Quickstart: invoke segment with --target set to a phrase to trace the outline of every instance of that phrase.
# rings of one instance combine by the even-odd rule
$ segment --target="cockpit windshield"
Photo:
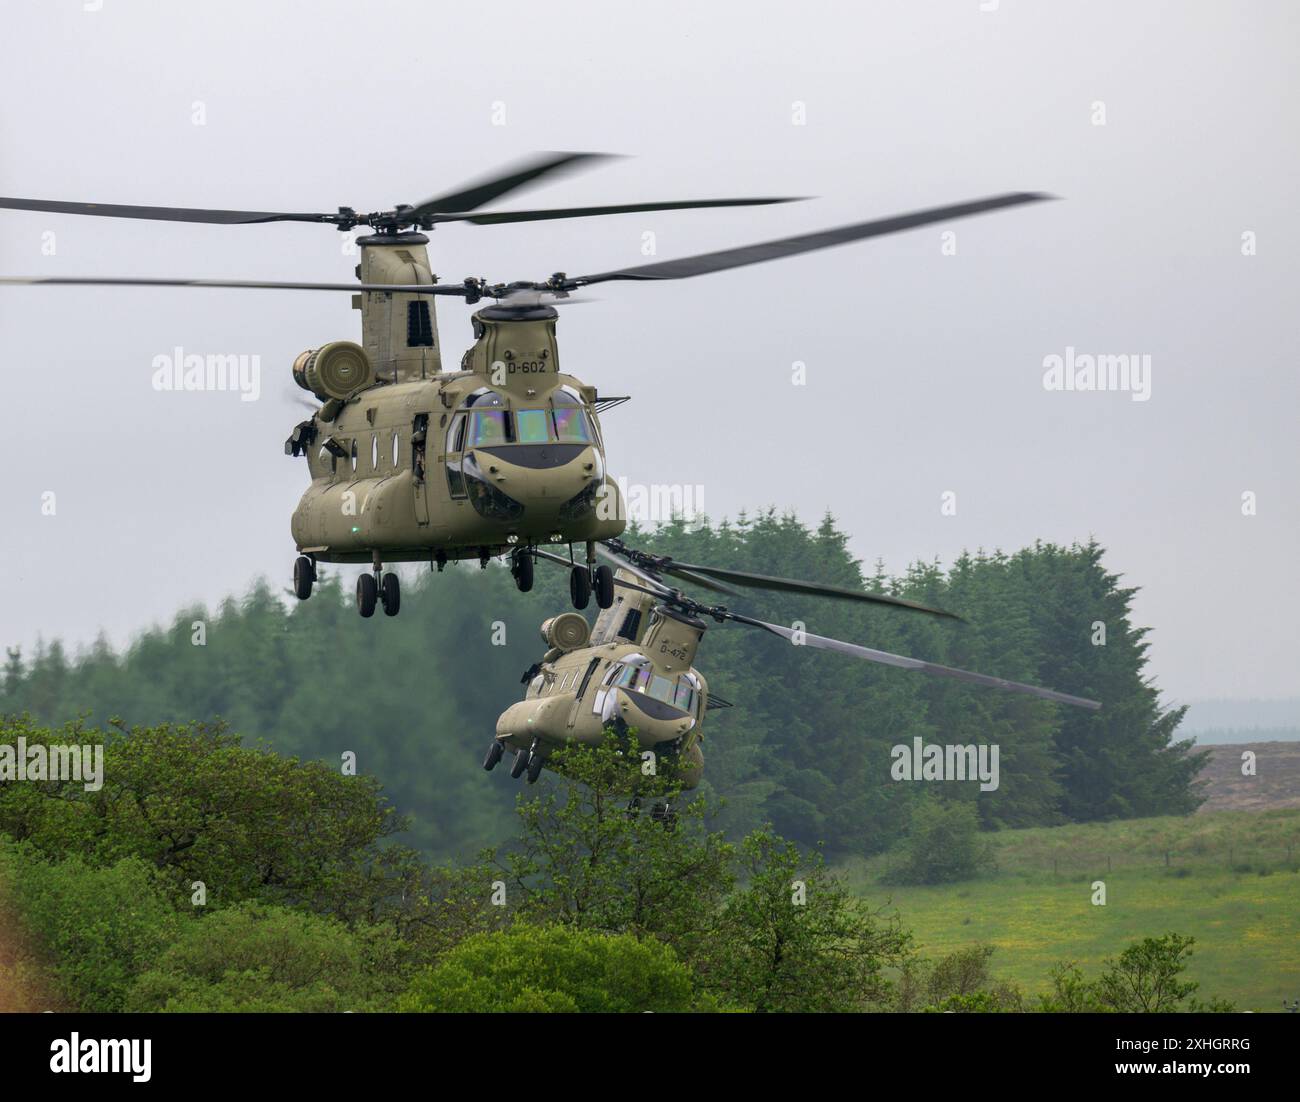
[[[614,678],[608,680],[606,684],[642,693],[689,713],[694,713],[696,697],[694,679],[687,673],[668,678],[654,673],[650,666],[629,663],[616,666]]]
[[[565,387],[554,392],[550,405],[534,408],[508,409],[501,395],[486,389],[474,392],[466,399],[465,406],[470,407],[465,447],[511,444],[546,444],[550,443],[593,444],[596,438],[592,421],[580,398]]]

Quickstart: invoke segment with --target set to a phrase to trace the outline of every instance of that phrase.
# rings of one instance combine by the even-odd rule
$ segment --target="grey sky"
[[[1300,602],[1296,346],[1299,10],[1293,3],[1031,3],[803,4],[552,4],[156,3],[4,0],[5,62],[0,69],[0,194],[109,202],[293,210],[371,209],[420,200],[536,149],[595,149],[637,155],[500,204],[525,206],[762,194],[819,195],[791,206],[438,230],[429,250],[442,277],[538,278],[642,263],[642,233],[653,230],[661,259],[1012,190],[1046,189],[1065,200],[676,284],[603,286],[598,303],[565,312],[559,329],[565,370],[634,401],[605,418],[612,471],[636,482],[701,484],[714,518],[745,507],[794,506],[810,524],[831,507],[863,559],[902,569],[911,558],[1096,536],[1139,596],[1136,619],[1152,628],[1153,673],[1172,698],[1295,696]],[[287,522],[306,474],[280,447],[299,414],[288,368],[299,350],[360,333],[346,294],[0,288],[0,360],[5,376],[4,570],[0,572],[0,642],[30,644],[39,633],[85,643],[102,627],[118,642],[189,601],[240,592],[259,572],[287,585],[293,550]],[[0,274],[126,274],[328,280],[351,277],[335,230],[301,224],[220,228],[0,212]],[[155,393],[152,359],[173,350],[260,355],[264,396]],[[1078,353],[1150,355],[1151,395],[1046,392],[1044,357]],[[470,341],[467,306],[439,305],[443,344],[457,355]],[[41,493],[57,493],[57,515],[41,516]],[[957,256],[942,255],[943,230],[956,230]],[[806,363],[807,386],[791,386],[792,362]],[[957,515],[940,515],[943,492],[957,493]],[[1257,516],[1242,516],[1243,492],[1257,494]],[[1242,256],[1244,231],[1257,234],[1257,256]]]

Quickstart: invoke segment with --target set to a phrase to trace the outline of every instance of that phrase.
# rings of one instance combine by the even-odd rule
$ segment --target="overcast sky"
[[[564,369],[634,401],[605,417],[611,470],[633,482],[700,485],[711,517],[774,504],[814,523],[828,507],[851,534],[857,555],[901,571],[911,559],[1095,536],[1138,596],[1135,619],[1151,628],[1152,671],[1170,699],[1297,696],[1300,516],[1297,363],[1300,9],[1293,3],[983,2],[815,4],[333,3],[2,0],[5,58],[0,70],[0,194],[106,202],[287,210],[377,209],[434,195],[535,149],[604,150],[635,156],[503,201],[501,207],[769,194],[816,196],[789,206],[437,230],[429,250],[441,277],[535,278],[639,264],[647,231],[662,259],[1008,191],[1045,189],[1064,199],[680,283],[610,285],[559,323]],[[0,321],[7,476],[1,482],[0,643],[30,645],[39,634],[85,643],[103,629],[118,643],[186,603],[243,591],[259,573],[287,585],[293,554],[288,518],[305,485],[305,466],[282,455],[282,440],[301,415],[288,369],[299,350],[360,333],[346,294],[1,288]],[[347,280],[354,263],[334,229],[309,225],[214,227],[0,212],[0,272]],[[153,391],[153,358],[176,349],[261,357],[262,398]],[[1150,356],[1150,395],[1045,390],[1045,359],[1077,353]],[[438,307],[443,342],[455,356],[470,342],[469,307],[445,300]],[[794,362],[806,364],[806,386],[791,385]]]

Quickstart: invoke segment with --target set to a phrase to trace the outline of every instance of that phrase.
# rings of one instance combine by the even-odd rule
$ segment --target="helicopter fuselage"
[[[630,739],[657,771],[671,762],[683,790],[695,789],[703,772],[702,725],[709,698],[707,679],[691,664],[705,623],[660,605],[653,595],[620,586],[614,605],[601,611],[589,632],[584,618],[571,612],[543,623],[543,636],[551,647],[535,667],[524,699],[503,712],[496,723],[496,738],[505,748],[528,756],[537,763],[532,779],[556,749],[568,743],[599,744],[610,728]],[[615,577],[634,583],[635,576],[620,569]]]

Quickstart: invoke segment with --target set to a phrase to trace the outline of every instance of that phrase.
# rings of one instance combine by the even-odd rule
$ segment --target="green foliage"
[[[401,976],[389,932],[377,929],[350,930],[335,920],[273,906],[242,903],[202,918],[185,921],[175,942],[135,981],[124,1008],[133,1011],[204,1012],[339,1012],[389,1008]]]
[[[0,864],[4,865],[5,880],[27,929],[34,934],[53,963],[51,971],[61,995],[80,1010],[108,1012],[123,1010],[135,979],[174,940],[182,920],[160,890],[157,873],[142,859],[130,855],[104,867],[94,867],[75,855],[56,862],[43,861],[33,848],[0,841]]]
[[[1227,1013],[1236,1009],[1230,1001],[1215,997],[1205,1004],[1194,997],[1200,985],[1194,981],[1179,979],[1187,968],[1196,938],[1172,932],[1159,937],[1147,937],[1126,947],[1117,959],[1107,957],[1101,975],[1094,981],[1087,981],[1082,970],[1075,962],[1062,962],[1052,969],[1053,993],[1040,998],[1041,1010],[1051,1012],[1168,1013],[1182,1011],[1198,1013]]]
[[[978,815],[970,803],[946,803],[936,799],[923,800],[913,807],[908,835],[897,855],[887,866],[883,880],[888,883],[909,884],[931,884],[948,883],[972,877],[983,867],[991,863],[991,848],[980,838]]]
[[[89,731],[76,724],[54,733],[22,719],[0,722],[0,742],[104,744],[104,783],[98,791],[86,791],[83,782],[54,780],[0,786],[0,830],[50,858],[75,851],[93,865],[106,865],[126,856],[138,857],[157,871],[177,900],[188,900],[193,882],[202,881],[212,904],[255,898],[330,910],[342,896],[354,907],[389,887],[364,874],[379,858],[378,843],[401,827],[401,821],[381,797],[373,778],[343,776],[335,769],[241,746],[239,737],[202,725]]]
[[[934,961],[919,957],[910,958],[904,965],[897,989],[895,1008],[900,1011],[983,1013],[1020,1011],[1025,1009],[1024,998],[1016,984],[994,979],[990,971],[990,962],[995,950],[991,945],[978,944],[957,950]]]
[[[603,1013],[677,1012],[712,1006],[695,996],[690,973],[665,944],[627,934],[603,934],[570,926],[518,924],[506,932],[471,937],[449,953],[440,964],[419,976],[398,1003],[398,1010],[424,1012],[576,1012]]]
[[[731,1006],[758,1012],[847,1012],[880,1007],[891,993],[884,969],[905,959],[909,938],[896,920],[885,920],[851,895],[826,869],[819,854],[804,859],[794,844],[763,828],[746,837],[739,850],[746,887],[729,895],[709,937],[697,955],[705,985]]]
[[[732,884],[732,847],[708,827],[706,802],[697,799],[682,807],[670,779],[642,776],[639,756],[623,754],[619,738],[611,734],[601,747],[572,746],[556,754],[552,761],[566,777],[558,789],[519,803],[520,841],[503,863],[512,882],[520,913],[529,920],[558,922],[593,930],[655,937],[675,945],[686,957],[706,933],[709,921]],[[677,817],[671,830],[651,815],[651,806],[670,801]],[[637,810],[629,807],[634,790],[642,804]]]
[[[1106,706],[1097,714],[787,646],[757,631],[710,630],[700,664],[719,693],[742,706],[707,717],[708,768],[703,792],[728,798],[717,824],[733,841],[769,821],[784,837],[834,853],[871,854],[892,847],[903,835],[911,805],[936,786],[946,799],[973,803],[984,828],[1188,813],[1200,800],[1193,782],[1204,756],[1173,736],[1182,710],[1160,711],[1157,688],[1145,677],[1146,633],[1128,621],[1134,591],[1105,569],[1097,543],[962,555],[948,571],[918,563],[900,577],[862,570],[830,517],[814,529],[771,511],[695,528],[678,521],[628,538],[638,545],[695,560],[890,592],[951,608],[970,622],[952,625],[888,610],[779,593],[753,593],[738,607],[776,623],[805,622],[810,631],[1096,697]],[[363,621],[354,614],[342,573],[326,572],[310,601],[290,604],[264,583],[215,610],[185,609],[168,628],[144,632],[124,655],[101,643],[71,658],[57,642],[39,647],[25,662],[12,651],[0,682],[0,714],[30,711],[38,723],[62,723],[87,713],[98,724],[118,715],[128,724],[178,723],[221,716],[253,743],[264,741],[286,755],[325,760],[333,772],[346,750],[411,817],[409,838],[426,853],[460,859],[508,834],[514,788],[498,773],[488,780],[477,766],[496,717],[519,693],[519,674],[538,656],[537,621],[567,606],[564,572],[539,569],[534,592],[518,594],[506,570],[461,565],[405,583],[401,617]],[[918,736],[955,744],[998,742],[1001,787],[979,795],[959,781],[908,785],[889,778],[890,748]],[[492,622],[505,623],[509,646],[492,646]],[[206,645],[192,645],[195,620],[206,623]],[[1092,644],[1095,622],[1106,625],[1106,645]]]

